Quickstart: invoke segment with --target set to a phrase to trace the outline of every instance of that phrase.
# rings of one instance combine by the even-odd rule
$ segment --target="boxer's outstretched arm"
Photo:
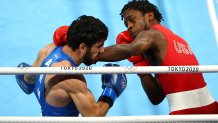
[[[116,45],[113,45],[105,48],[104,52],[102,53],[100,53],[99,60],[100,61],[110,62],[114,62],[127,59],[128,58],[132,56],[132,54],[131,50],[130,50],[127,48],[129,44],[120,44]]]
[[[143,31],[139,33],[131,43],[127,44],[120,44],[109,46],[105,48],[103,53],[101,53],[99,57],[99,61],[113,62],[117,61],[124,60],[132,56],[134,56],[142,54],[151,47],[154,42],[153,37],[154,34],[151,32],[147,32]]]

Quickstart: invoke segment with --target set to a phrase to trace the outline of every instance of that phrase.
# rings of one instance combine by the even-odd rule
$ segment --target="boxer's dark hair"
[[[106,25],[100,20],[99,19],[92,16],[81,15],[77,20],[73,21],[71,25],[70,24],[69,29],[67,33],[67,45],[69,45],[74,50],[76,50],[79,46],[82,43],[86,44],[89,48],[90,47],[94,44],[99,41],[104,41],[107,39],[108,35],[108,29]]]
[[[136,10],[142,12],[143,16],[146,13],[150,12],[154,12],[154,17],[157,21],[161,22],[163,19],[162,14],[161,14],[156,6],[148,1],[149,0],[135,0],[128,2],[123,8],[121,11],[120,16],[121,14],[121,20],[123,20],[124,16],[124,12],[127,10]]]

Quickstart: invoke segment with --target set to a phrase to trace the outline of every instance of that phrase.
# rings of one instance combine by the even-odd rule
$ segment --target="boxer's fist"
[[[125,89],[127,85],[127,81],[126,76],[125,74],[103,74],[102,77],[102,88],[104,89],[102,94],[100,98],[103,98],[107,100],[110,105],[111,106],[112,106],[116,98],[120,96]],[[114,66],[120,66],[116,64],[112,64],[110,63],[103,66],[107,67]]]
[[[67,32],[69,28],[69,26],[63,26],[59,27],[59,28],[55,30],[53,37],[53,41],[56,46],[62,46],[66,44],[67,40]]]

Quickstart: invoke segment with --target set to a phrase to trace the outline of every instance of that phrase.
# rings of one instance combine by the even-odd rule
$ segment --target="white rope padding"
[[[158,115],[154,116],[150,115],[152,116],[130,116],[110,117],[0,117],[0,123],[152,123],[150,122],[155,123],[155,122],[162,123],[169,123],[174,122],[179,123],[179,122],[183,123],[187,122],[192,123],[196,122],[201,123],[207,123],[205,122],[213,123],[217,123],[218,121],[218,115]]]
[[[218,65],[203,65],[199,66],[149,66],[137,67],[133,66],[127,67],[129,66],[113,67],[93,67],[89,66],[81,67],[0,67],[0,74],[5,74],[9,75],[10,74],[40,74],[38,73],[47,74],[96,74],[115,73],[124,73],[128,74],[143,73],[209,73],[218,72]]]

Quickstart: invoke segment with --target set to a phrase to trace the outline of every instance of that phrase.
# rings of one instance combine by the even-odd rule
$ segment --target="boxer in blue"
[[[125,74],[102,74],[102,87],[103,91],[97,102],[91,92],[87,87],[86,81],[83,75],[67,75],[41,74],[36,75],[16,75],[17,82],[26,93],[31,94],[33,89],[35,94],[38,101],[41,106],[42,116],[78,116],[80,112],[82,116],[105,116],[109,109],[112,107],[115,100],[124,90],[126,88],[127,82]],[[58,47],[53,44],[48,45],[40,51],[36,60],[32,66],[35,67],[67,67],[78,66],[82,63],[88,66],[94,64],[98,61],[99,54],[104,51],[104,43],[107,38],[108,34],[108,30],[106,26],[98,19],[91,16],[87,16],[83,15],[76,20],[71,24],[67,33],[67,44],[63,46],[58,46]],[[25,63],[21,63],[18,67],[29,67],[31,66]],[[117,66],[119,65],[113,64],[106,64],[105,66]]]

